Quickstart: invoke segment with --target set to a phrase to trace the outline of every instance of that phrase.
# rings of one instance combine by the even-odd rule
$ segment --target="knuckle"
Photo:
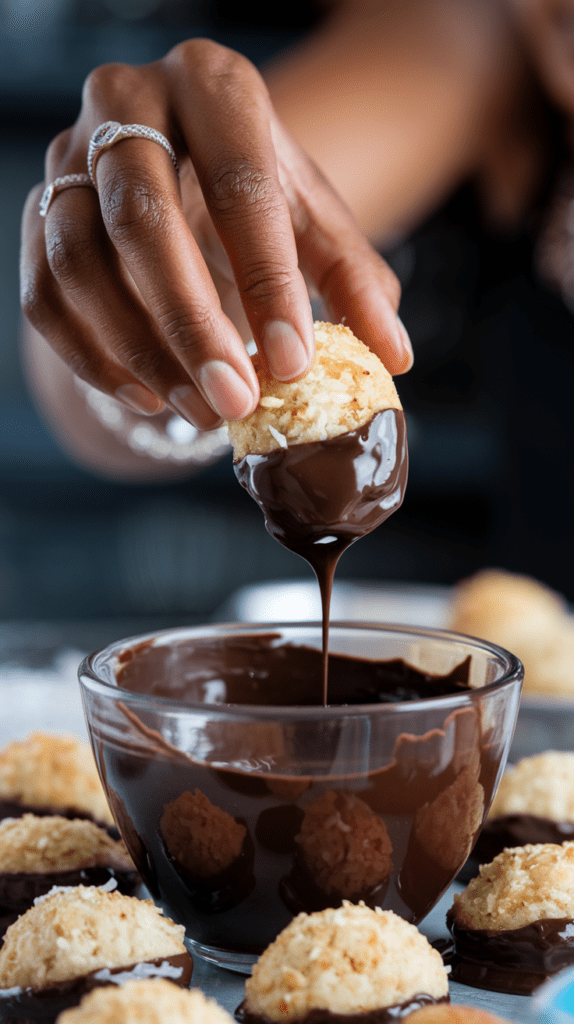
[[[67,220],[60,220],[51,230],[46,239],[46,252],[49,266],[54,276],[61,284],[66,285],[77,279],[84,270],[93,270],[97,265],[98,253],[93,239],[88,232],[83,232],[78,229],[77,223]]]
[[[130,167],[116,170],[110,177],[106,178],[99,191],[102,214],[108,233],[113,240],[119,242],[144,230],[148,232],[158,228],[165,224],[169,206],[167,198],[161,195],[150,179],[138,174]]]
[[[109,63],[97,67],[90,72],[84,83],[82,97],[83,107],[101,109],[102,105],[122,109],[125,103],[126,97],[132,89],[137,89],[141,78],[141,69],[130,65],[119,63]]]
[[[47,167],[52,168],[57,167],[63,163],[68,155],[72,134],[72,129],[68,128],[54,137],[47,147],[46,156],[46,163]]]
[[[199,308],[192,310],[180,308],[172,308],[159,315],[158,322],[162,333],[169,343],[172,350],[177,353],[193,359],[203,348],[201,339],[209,333],[211,318],[208,312]]]
[[[220,159],[212,164],[207,173],[206,201],[209,209],[224,215],[236,212],[239,216],[245,204],[259,207],[261,211],[271,213],[276,201],[275,192],[271,178],[248,161]]]
[[[180,42],[167,54],[166,61],[179,71],[183,69],[186,74],[190,74],[207,83],[214,80],[219,82],[228,81],[234,82],[246,75],[253,75],[260,79],[259,74],[252,63],[248,58],[218,42],[205,38],[195,38]]]
[[[238,286],[240,293],[251,302],[263,303],[274,300],[285,293],[292,285],[292,276],[288,271],[280,267],[273,267],[267,263],[259,265],[253,265],[238,278]]]

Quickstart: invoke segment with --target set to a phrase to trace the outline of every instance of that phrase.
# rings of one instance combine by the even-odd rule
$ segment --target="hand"
[[[150,125],[169,139],[178,155],[180,178],[163,148],[146,139],[124,139],[101,153],[96,164],[97,189],[76,187],[57,193],[44,220],[38,214],[42,185],[30,192],[24,209],[21,269],[22,305],[27,318],[77,376],[142,413],[155,414],[167,405],[203,430],[249,414],[258,403],[258,384],[241,335],[252,336],[278,380],[289,380],[305,374],[314,355],[312,317],[306,280],[322,295],[332,320],[344,319],[353,332],[378,353],[392,374],[404,372],[413,362],[408,337],[396,315],[401,290],[394,275],[356,227],[348,210],[279,122],[261,76],[246,58],[207,40],[191,40],[176,47],[162,60],[144,67],[113,65],[96,68],[85,83],[81,113],[75,125],[55,138],[46,155],[46,182],[68,174],[85,173],[88,144],[95,127],[107,120]]]

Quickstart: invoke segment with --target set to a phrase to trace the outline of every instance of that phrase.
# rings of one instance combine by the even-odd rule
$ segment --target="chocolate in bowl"
[[[82,693],[93,747],[102,780],[126,845],[153,896],[173,919],[185,924],[194,951],[223,965],[246,971],[298,909],[314,910],[318,903],[335,906],[359,893],[368,905],[392,909],[411,922],[419,922],[447,888],[474,843],[506,760],[519,700],[522,666],[513,656],[490,644],[441,631],[332,623],[329,665],[329,706],[322,705],[321,625],[293,623],[284,625],[218,625],[176,630],[118,642],[84,660],[80,670]],[[188,822],[191,863],[177,863],[178,852],[167,848],[161,825],[166,806],[183,798],[207,809]],[[300,824],[325,799],[340,800],[342,828],[326,819],[315,837]],[[462,787],[475,811],[453,830],[452,809]],[[354,855],[345,815],[356,815],[365,838],[360,858]],[[202,898],[223,879],[226,887],[224,909]],[[334,873],[317,870],[324,853],[333,857]],[[437,831],[444,849],[437,851]]]

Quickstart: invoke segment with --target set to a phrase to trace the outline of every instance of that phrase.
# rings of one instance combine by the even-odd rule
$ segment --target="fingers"
[[[413,353],[408,334],[397,313],[400,300],[400,285],[394,273],[357,228],[350,214],[312,163],[300,150],[275,117],[273,128],[280,162],[280,169],[289,201],[290,211],[301,264],[325,301],[333,320],[341,320],[380,357],[391,374],[405,373],[413,364]]]
[[[176,114],[213,223],[226,250],[247,317],[259,350],[265,355],[272,373],[279,380],[291,379],[307,371],[314,352],[314,334],[308,293],[299,267],[289,208],[278,176],[277,159],[270,128],[271,108],[266,88],[256,69],[241,56],[206,41],[195,41],[175,49],[165,62],[173,83]]]

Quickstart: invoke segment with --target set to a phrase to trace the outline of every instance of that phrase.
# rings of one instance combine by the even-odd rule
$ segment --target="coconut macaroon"
[[[89,816],[108,825],[113,825],[113,819],[97,771],[90,746],[72,735],[59,735],[37,731],[22,740],[15,740],[0,750],[0,803],[5,802],[16,805],[28,810],[74,811],[79,816]],[[12,806],[8,812],[8,816],[15,816],[15,810]]]
[[[184,792],[177,799],[166,805],[160,823],[160,830],[165,844],[171,856],[189,873],[200,878],[209,878],[218,875],[232,864],[241,854],[247,828],[222,809],[212,804],[200,790],[196,789],[194,793]]]
[[[495,569],[485,569],[458,584],[454,592],[449,615],[449,629],[480,637],[503,646],[520,658],[525,668],[523,691],[551,696],[574,696],[574,625],[562,597],[535,579]]]
[[[48,892],[54,885],[65,886],[87,884],[102,885],[114,879],[120,891],[129,895],[134,894],[142,883],[122,841],[113,840],[104,829],[87,819],[69,819],[58,816],[38,816],[26,814],[19,818],[6,818],[0,822],[0,935],[21,914],[31,906],[36,898]]]
[[[531,815],[549,819],[555,822],[574,822],[574,752],[547,751],[522,759],[504,773],[490,809],[489,818],[518,814]]]
[[[112,838],[92,821],[85,819],[69,819],[58,816],[38,816],[26,814],[20,818],[0,820],[0,873],[38,873],[69,872],[92,867],[105,867],[119,871],[135,871],[134,866],[123,843]]]
[[[454,903],[449,913],[449,921],[466,930],[506,931],[519,929],[539,920],[556,919],[574,919],[574,841],[561,844],[538,844],[503,850],[490,864],[481,866],[479,875],[471,881],[463,892],[454,896]]]
[[[58,1018],[58,1024],[136,1024],[224,1024],[233,1024],[232,1018],[214,999],[208,998],[198,989],[186,990],[175,986],[166,980],[157,978],[127,981],[122,987],[110,986],[96,989],[84,997],[78,1006],[65,1011]]]
[[[299,381],[279,382],[270,376],[264,362],[259,355],[254,355],[253,362],[260,384],[260,401],[255,411],[247,419],[228,423],[229,438],[234,450],[234,461],[238,462],[248,454],[264,454],[289,445],[320,441],[352,431],[369,422],[375,414],[385,409],[403,409],[392,378],[378,357],[344,325],[315,322],[316,355],[311,370]]]
[[[440,955],[417,929],[390,911],[372,910],[363,904],[353,905],[345,901],[339,909],[330,908],[310,915],[301,913],[284,929],[254,965],[252,976],[246,981],[244,1011],[246,1020],[265,1017],[272,1021],[303,1019],[314,1010],[325,1010],[338,1014],[365,1013],[408,1003],[425,994],[430,1001],[448,1000],[448,975]]]
[[[379,885],[390,875],[392,868],[392,845],[384,822],[368,805],[353,794],[329,790],[316,800],[306,806],[299,833],[296,838],[300,854],[315,883],[326,893],[348,898],[362,894]]]
[[[44,988],[84,976],[105,969],[129,968],[142,963],[175,957],[190,957],[183,942],[184,928],[165,918],[151,900],[141,900],[97,887],[79,887],[57,890],[42,897],[7,930],[0,954],[0,989],[25,988]]]

